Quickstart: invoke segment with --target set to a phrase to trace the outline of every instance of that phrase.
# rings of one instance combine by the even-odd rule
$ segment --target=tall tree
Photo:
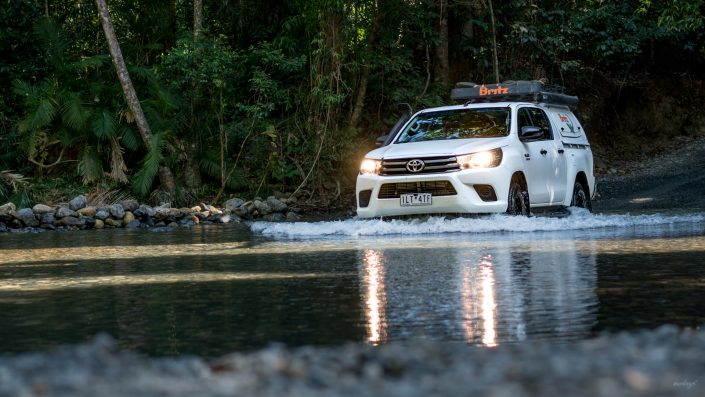
[[[448,0],[440,0],[437,6],[437,10],[439,18],[438,33],[438,41],[435,48],[435,52],[434,73],[435,81],[446,87],[448,86],[450,81],[449,60],[449,49],[448,26]]]
[[[151,149],[153,144],[152,140],[153,136],[148,122],[142,108],[128,72],[114,29],[107,4],[105,0],[96,0],[96,4],[108,45],[111,56],[126,100],[134,118],[144,144],[147,149]],[[160,163],[159,170],[159,177],[164,189],[172,195],[175,191],[175,184],[172,172],[168,166]]]
[[[194,0],[193,25],[193,30],[194,40],[198,40],[201,33],[202,27],[202,11],[203,9],[202,4],[202,0]]]
[[[376,0],[374,5],[375,15],[372,24],[371,30],[369,34],[367,42],[366,55],[362,62],[364,62],[361,73],[360,81],[350,121],[350,128],[357,128],[361,118],[366,97],[371,65],[371,54],[375,51],[375,47],[378,39],[382,17],[382,13],[380,9],[383,0]]]

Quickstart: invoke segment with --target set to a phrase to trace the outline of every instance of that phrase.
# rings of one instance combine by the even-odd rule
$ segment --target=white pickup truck
[[[591,199],[595,191],[592,152],[584,130],[571,110],[578,102],[578,98],[563,94],[562,89],[546,86],[538,81],[519,81],[490,85],[460,84],[452,91],[451,98],[463,104],[425,109],[402,121],[385,137],[381,147],[368,153],[362,162],[356,185],[357,215],[362,218],[424,214],[479,213],[506,213],[529,216],[531,209],[576,206],[591,210]]]

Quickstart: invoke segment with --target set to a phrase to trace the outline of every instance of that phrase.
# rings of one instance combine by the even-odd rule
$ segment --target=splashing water
[[[361,219],[354,218],[342,221],[282,223],[262,222],[253,222],[250,226],[253,232],[276,237],[290,237],[359,236],[414,235],[452,233],[462,233],[471,234],[476,233],[565,231],[573,230],[642,227],[685,223],[696,224],[705,222],[705,213],[695,213],[680,215],[671,215],[657,214],[639,215],[621,214],[617,215],[593,214],[584,209],[569,208],[570,215],[563,217],[524,217],[499,214],[484,217],[464,218],[447,218],[442,216],[403,220]]]

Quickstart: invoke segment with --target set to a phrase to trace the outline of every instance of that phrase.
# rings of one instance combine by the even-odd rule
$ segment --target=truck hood
[[[510,141],[510,137],[500,137],[498,138],[483,138],[429,141],[398,144],[392,144],[369,152],[366,157],[376,159],[393,159],[398,158],[421,157],[439,156],[448,155],[448,156],[461,155],[503,147],[509,145]]]

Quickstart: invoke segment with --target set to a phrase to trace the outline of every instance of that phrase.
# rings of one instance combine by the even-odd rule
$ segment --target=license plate
[[[411,193],[409,194],[400,194],[400,206],[417,206],[432,205],[432,193]]]

